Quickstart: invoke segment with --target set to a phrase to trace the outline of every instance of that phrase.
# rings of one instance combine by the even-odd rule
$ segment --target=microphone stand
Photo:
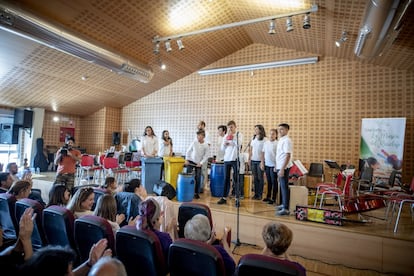
[[[235,195],[236,193],[235,205],[237,209],[236,218],[236,240],[232,242],[235,244],[235,245],[232,251],[233,255],[237,247],[241,246],[243,244],[252,246],[256,246],[254,244],[250,244],[242,243],[239,236],[240,231],[240,193],[241,195],[240,186],[240,159],[239,155],[241,148],[239,148],[239,133],[237,130],[236,137],[236,145],[237,149],[236,162],[236,177],[233,178],[238,180],[234,183],[236,184],[236,188]]]

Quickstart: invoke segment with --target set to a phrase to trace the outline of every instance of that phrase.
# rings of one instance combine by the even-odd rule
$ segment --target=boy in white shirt
[[[208,162],[209,152],[209,145],[204,141],[205,133],[202,129],[197,132],[197,140],[193,141],[189,147],[186,152],[185,161],[185,166],[191,167],[191,171],[195,168],[195,188],[194,199],[200,199],[199,195],[201,184],[202,166]]]

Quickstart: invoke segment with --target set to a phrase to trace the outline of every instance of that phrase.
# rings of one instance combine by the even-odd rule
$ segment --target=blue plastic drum
[[[211,195],[215,197],[222,197],[224,193],[225,172],[224,165],[223,163],[212,163],[211,165],[210,178],[210,183]]]
[[[177,180],[177,200],[180,202],[191,202],[194,196],[195,186],[194,175],[192,174],[179,174]]]

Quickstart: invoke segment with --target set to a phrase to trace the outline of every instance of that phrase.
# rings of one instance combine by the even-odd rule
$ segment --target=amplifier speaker
[[[121,133],[119,132],[113,132],[112,137],[112,144],[115,145],[120,145],[121,137]]]
[[[14,112],[14,125],[16,125],[23,128],[32,128],[33,118],[33,111],[24,109],[15,109]]]

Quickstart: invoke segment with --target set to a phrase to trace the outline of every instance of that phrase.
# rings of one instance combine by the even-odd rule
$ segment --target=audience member
[[[274,169],[275,165],[277,145],[277,129],[270,129],[270,135],[269,140],[265,140],[263,147],[263,154],[265,166],[265,171],[267,182],[267,195],[263,201],[269,203],[267,204],[272,204],[276,202],[276,197],[278,190],[278,186],[277,175]]]
[[[277,146],[276,157],[276,165],[275,169],[278,176],[278,182],[279,182],[282,199],[282,204],[276,207],[276,215],[280,216],[285,215],[289,215],[289,209],[290,193],[288,185],[289,168],[292,164],[293,145],[291,140],[288,136],[288,134],[290,127],[288,124],[283,123],[278,125],[279,139]]]
[[[287,226],[283,224],[278,222],[273,221],[264,225],[262,232],[262,237],[265,244],[262,254],[268,256],[277,258],[289,261],[296,265],[301,271],[302,269],[305,275],[306,271],[304,267],[298,263],[291,260],[289,256],[286,252],[291,244],[293,238],[293,234],[291,230]]]
[[[102,239],[93,245],[90,251],[88,260],[74,269],[73,268],[76,258],[76,253],[69,247],[49,245],[40,249],[33,254],[32,258],[23,265],[20,275],[24,276],[28,275],[57,276],[75,275],[73,276],[83,275],[87,275],[91,268],[97,263],[100,258],[108,256],[112,256],[112,252],[110,249],[106,249],[108,243],[106,239]]]
[[[137,222],[137,230],[148,230],[152,231],[156,234],[160,241],[161,246],[165,260],[168,260],[168,255],[169,247],[172,243],[172,239],[169,233],[163,232],[160,231],[160,222],[163,215],[160,207],[156,200],[152,198],[150,198],[140,203],[139,216]],[[177,228],[176,221],[174,217],[175,224],[174,222],[174,227]]]
[[[240,153],[241,146],[243,141],[243,135],[237,131],[237,127],[235,122],[232,120],[227,123],[228,132],[225,136],[222,143],[221,148],[224,152],[224,159],[225,181],[224,186],[223,197],[216,204],[226,204],[227,202],[226,197],[228,196],[230,187],[231,170],[233,170],[233,175],[239,175],[238,168],[237,159]],[[240,185],[240,183],[236,183],[236,185]]]
[[[19,180],[18,173],[18,168],[17,163],[13,162],[9,163],[8,163],[6,167],[6,172],[8,172],[12,178],[14,182]]]
[[[224,137],[227,132],[227,127],[224,125],[219,125],[217,129],[218,130],[217,145],[217,152],[215,161],[218,162],[223,162],[224,160],[224,152],[221,148],[221,145],[223,141]]]
[[[23,214],[20,219],[19,226],[19,234],[18,239],[15,244],[6,248],[0,252],[0,267],[2,274],[7,275],[12,275],[16,273],[21,265],[23,265],[26,260],[30,259],[33,253],[32,243],[31,238],[33,232],[34,226],[34,222],[36,215],[32,208],[26,208]],[[0,238],[2,242],[2,235]]]
[[[127,273],[124,264],[118,259],[113,257],[107,256],[100,258],[92,267],[88,274],[88,276],[127,276]]]
[[[211,226],[209,220],[205,215],[201,214],[197,214],[188,220],[184,228],[184,237],[188,239],[196,240],[205,242],[214,246],[221,255],[223,259],[226,272],[226,275],[233,275],[235,271],[235,262],[231,254],[229,246],[226,240],[222,240],[228,235],[228,231],[230,231],[230,228],[225,228],[223,233],[223,237],[219,244],[213,244],[217,239],[214,231],[211,230]]]
[[[0,193],[4,193],[8,191],[10,188],[13,182],[13,180],[10,174],[5,172],[1,172],[0,175]]]
[[[159,142],[159,149],[158,153],[160,157],[166,157],[173,156],[173,143],[171,138],[169,135],[169,131],[167,130],[165,130],[162,132],[162,136]]]
[[[93,188],[87,187],[80,187],[75,193],[70,200],[67,206],[68,209],[74,214],[75,218],[78,218],[85,215],[92,215],[93,213],[92,208],[94,204],[94,199],[95,197]]]
[[[48,202],[46,206],[47,207],[54,205],[63,206],[61,207],[66,207],[70,199],[71,195],[71,193],[65,184],[53,184],[49,192],[49,198]]]
[[[115,178],[111,176],[109,176],[105,178],[105,181],[103,185],[102,184],[102,188],[106,189],[109,194],[114,195],[118,192],[119,187],[117,182]]]
[[[54,161],[55,165],[58,165],[57,169],[57,173],[55,183],[65,183],[68,188],[71,192],[74,186],[76,167],[77,162],[81,160],[81,152],[73,148],[75,142],[75,138],[69,136],[65,138],[65,145],[57,151],[56,156]]]
[[[186,151],[185,160],[185,166],[191,169],[187,170],[191,172],[195,169],[195,185],[194,198],[199,199],[200,188],[203,186],[201,182],[202,178],[202,169],[203,165],[208,163],[209,151],[209,145],[205,141],[205,132],[202,130],[197,130],[197,140],[193,141]]]
[[[254,187],[254,196],[251,198],[255,200],[260,200],[262,199],[264,183],[264,169],[263,146],[266,139],[266,133],[263,125],[255,125],[254,130],[255,134],[253,139],[250,143],[249,152],[249,159],[250,167],[252,172]]]
[[[94,211],[94,215],[99,216],[104,218],[108,221],[111,226],[115,237],[116,235],[116,231],[120,229],[120,225],[124,222],[125,218],[125,214],[117,214],[117,204],[115,199],[113,195],[108,194],[104,194],[98,198],[96,206]],[[136,225],[136,218],[131,218],[128,224],[131,225]]]
[[[151,126],[147,126],[145,129],[144,135],[141,139],[141,155],[144,157],[148,158],[152,158],[158,156],[158,147],[159,149],[158,141],[157,137],[155,135],[153,130]]]
[[[148,195],[145,187],[141,183],[140,179],[131,179],[130,182],[125,183],[125,191],[133,193],[139,197],[141,201],[151,198],[155,199],[159,205],[163,214],[160,222],[161,226],[160,227],[160,231],[164,232],[168,232],[174,239],[178,237],[177,229],[174,225],[174,220],[176,217],[174,206],[171,200],[164,196],[156,196]]]
[[[8,193],[13,194],[16,198],[16,200],[19,200],[23,198],[28,198],[32,188],[32,183],[26,180],[18,180],[18,181],[13,183],[8,192]]]

